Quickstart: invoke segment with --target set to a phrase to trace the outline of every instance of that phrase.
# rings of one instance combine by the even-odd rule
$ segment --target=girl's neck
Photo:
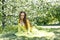
[[[23,22],[23,20],[19,20],[22,22]]]

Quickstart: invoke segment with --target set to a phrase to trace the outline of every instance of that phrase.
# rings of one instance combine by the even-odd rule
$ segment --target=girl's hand
[[[27,34],[31,34],[30,30],[29,32],[28,30]]]

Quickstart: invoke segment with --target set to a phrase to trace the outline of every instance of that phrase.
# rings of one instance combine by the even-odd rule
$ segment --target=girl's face
[[[25,15],[23,14],[25,13],[21,13],[21,17],[22,21]]]

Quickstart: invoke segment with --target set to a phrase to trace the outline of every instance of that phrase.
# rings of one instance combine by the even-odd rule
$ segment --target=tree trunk
[[[2,18],[2,27],[4,28],[5,27],[5,23],[6,15],[4,13],[4,4],[5,0],[2,0],[2,15],[3,13]]]

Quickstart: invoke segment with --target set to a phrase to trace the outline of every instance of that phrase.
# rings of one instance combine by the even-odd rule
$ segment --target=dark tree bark
[[[2,27],[4,28],[5,27],[5,23],[6,15],[4,13],[4,4],[5,0],[2,0],[2,15],[3,13],[2,17],[3,21],[2,19]]]

